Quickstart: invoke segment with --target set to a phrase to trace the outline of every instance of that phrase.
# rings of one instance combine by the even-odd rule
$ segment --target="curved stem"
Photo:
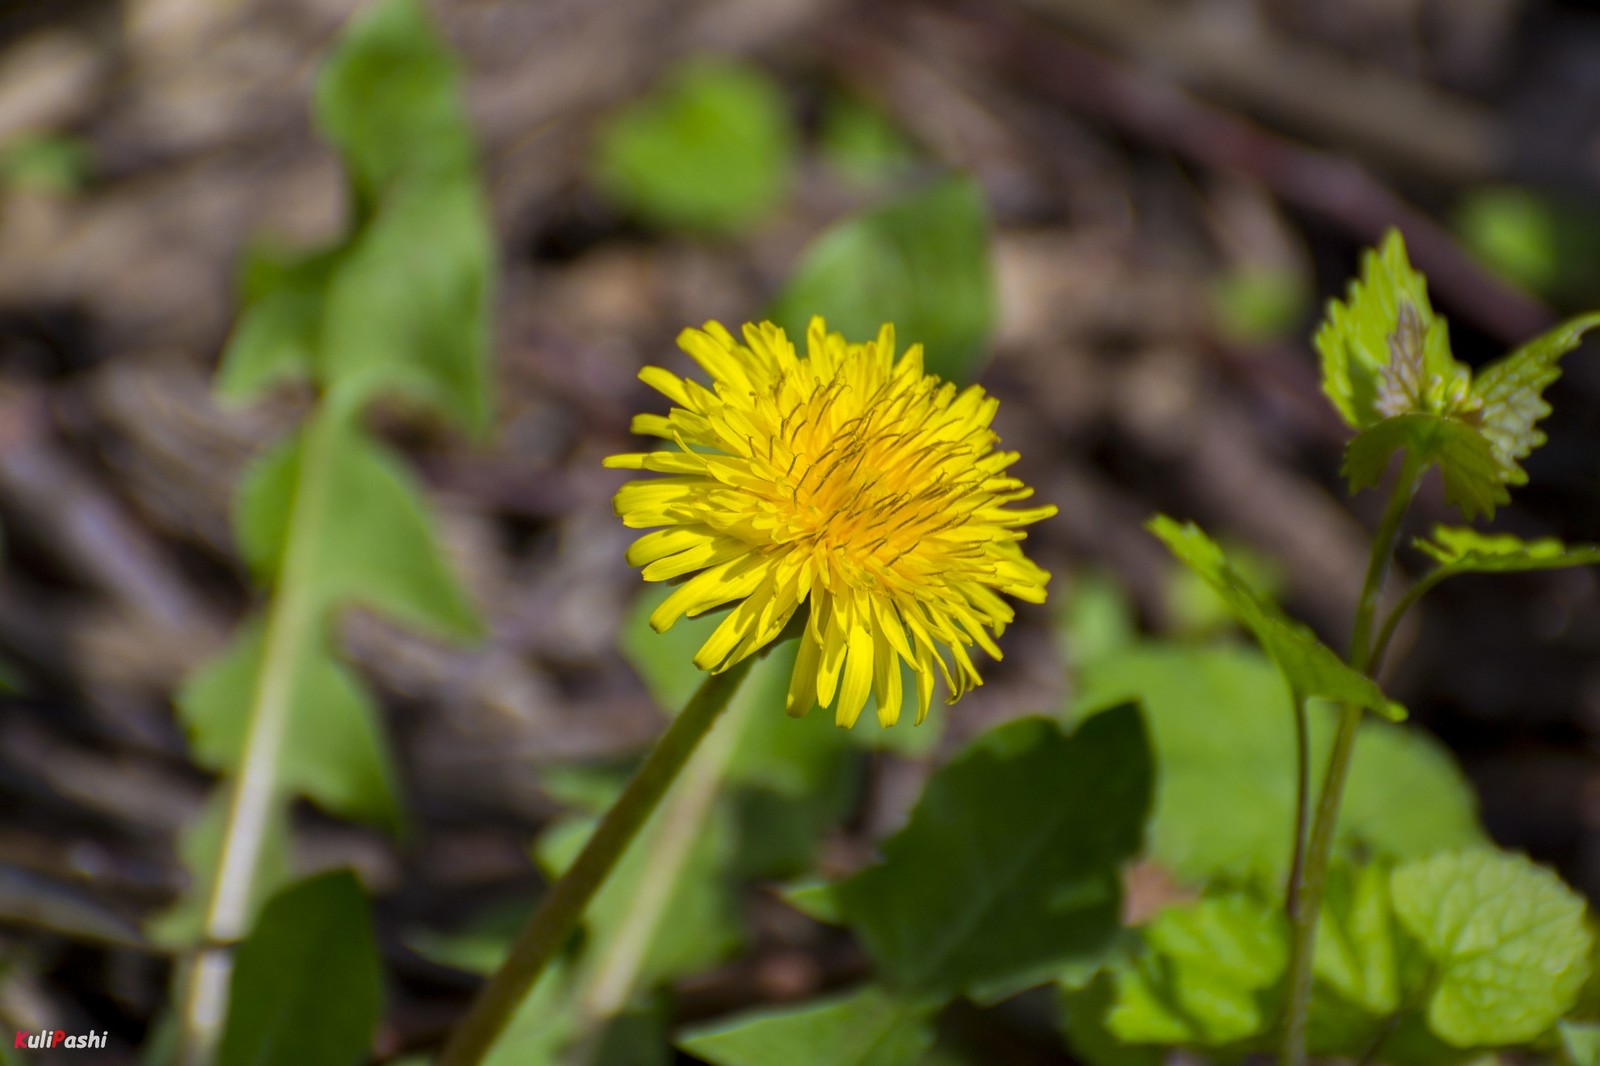
[[[753,663],[748,657],[722,673],[709,675],[639,768],[570,867],[555,882],[517,938],[504,962],[489,980],[444,1049],[436,1066],[475,1066],[486,1055],[548,963],[575,930],[585,908],[720,714]]]
[[[1396,631],[1405,614],[1429,591],[1450,574],[1441,567],[1426,575],[1407,590],[1388,615],[1375,642],[1371,657],[1370,672],[1375,675],[1380,671],[1389,646]]]
[[[1310,835],[1297,905],[1289,915],[1292,925],[1289,981],[1281,1062],[1286,1066],[1304,1066],[1307,1060],[1306,1039],[1312,986],[1315,937],[1342,797],[1363,712],[1359,706],[1347,705],[1342,707]],[[1420,481],[1422,468],[1408,453],[1377,532],[1357,608],[1349,657],[1351,668],[1365,674],[1372,660],[1371,634],[1374,615],[1404,514]]]
[[[307,424],[298,462],[299,475],[291,502],[283,561],[267,617],[260,662],[249,709],[241,763],[234,778],[222,846],[204,920],[204,944],[194,958],[183,1003],[183,1035],[180,1061],[186,1066],[205,1066],[213,1060],[225,1021],[233,964],[233,944],[247,934],[262,853],[281,796],[278,788],[279,764],[293,706],[293,685],[299,675],[298,662],[319,621],[314,581],[338,435],[348,414],[345,406],[330,395]]]

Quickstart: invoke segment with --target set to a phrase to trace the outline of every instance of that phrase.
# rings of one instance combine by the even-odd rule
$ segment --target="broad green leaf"
[[[1428,1025],[1441,1039],[1457,1047],[1506,1046],[1531,1040],[1550,1028],[1573,1003],[1588,974],[1591,934],[1584,921],[1584,901],[1553,874],[1520,856],[1482,848],[1445,853],[1396,867],[1391,878],[1393,905],[1400,922],[1420,944],[1434,966],[1434,980],[1427,1001]]]
[[[461,102],[457,64],[419,0],[387,0],[351,24],[322,67],[314,94],[317,128],[339,149],[357,186],[369,195],[402,178],[469,172],[473,166],[475,150]]]
[[[218,394],[228,401],[244,401],[285,378],[315,378],[327,284],[340,259],[338,250],[292,256],[257,247],[247,255],[242,284],[243,312],[227,343],[215,385]]]
[[[602,184],[613,197],[641,217],[660,226],[716,233],[741,230],[765,218],[779,206],[792,177],[796,135],[780,87],[758,68],[725,60],[701,60],[678,69],[663,88],[614,117],[600,135],[597,171]]]
[[[1466,421],[1432,414],[1406,414],[1384,420],[1356,436],[1347,446],[1341,472],[1348,479],[1352,493],[1377,484],[1396,451],[1406,450],[1421,469],[1438,464],[1443,479],[1446,500],[1459,508],[1469,521],[1480,514],[1491,518],[1496,508],[1510,501],[1490,440]]]
[[[1565,1056],[1570,1066],[1600,1066],[1600,1022],[1587,1022],[1563,1021],[1557,1026]]]
[[[1224,646],[1193,647],[1146,641],[1082,666],[1072,720],[1133,700],[1142,704],[1160,771],[1150,829],[1150,854],[1182,881],[1197,884],[1255,874],[1280,885],[1289,867],[1295,798],[1295,731],[1291,704],[1278,670],[1254,649]],[[1404,858],[1482,841],[1475,815],[1475,794],[1444,749],[1424,733],[1371,719],[1361,724],[1340,822],[1340,841],[1381,855]],[[1313,767],[1325,764],[1337,712],[1325,703],[1308,707]]]
[[[146,922],[146,935],[155,943],[187,950],[200,942],[204,934],[205,918],[226,831],[231,790],[225,783],[213,792],[197,818],[181,832],[178,842],[179,857],[190,883],[174,905]],[[249,896],[248,913],[253,917],[268,897],[291,878],[287,811],[280,805],[273,806],[263,838],[262,855]]]
[[[831,1066],[916,1066],[932,1045],[934,1036],[930,1018],[939,1004],[902,1000],[886,990],[869,985],[841,998],[782,1009],[755,1012],[691,1032],[676,1042],[682,1049],[714,1066],[811,1066],[823,1062]]]
[[[336,428],[329,488],[314,572],[304,575],[320,608],[355,602],[379,611],[401,622],[441,636],[468,640],[481,632],[475,611],[442,556],[415,478],[403,464],[349,421]],[[241,551],[258,580],[272,587],[278,582],[297,488],[302,478],[301,461],[304,430],[262,457],[247,474],[236,503],[235,523]]]
[[[1108,1028],[1107,1019],[1117,995],[1113,972],[1126,964],[1126,960],[1114,958],[1108,966],[1097,973],[1090,982],[1080,988],[1063,986],[1060,1001],[1063,1014],[1062,1025],[1070,1049],[1076,1059],[1091,1066],[1161,1066],[1166,1060],[1166,1050],[1157,1046],[1126,1043]]]
[[[1435,559],[1439,566],[1429,577],[1431,581],[1467,572],[1511,572],[1600,564],[1600,545],[1584,544],[1570,546],[1553,537],[1526,542],[1510,534],[1486,534],[1467,528],[1434,526],[1431,540],[1419,538],[1413,540],[1414,547]]]
[[[1309,1038],[1312,1047],[1329,1054],[1367,1046],[1380,1037],[1389,1018],[1401,1010],[1410,987],[1403,987],[1402,954],[1404,950],[1391,907],[1389,892],[1390,869],[1385,863],[1367,862],[1357,866],[1346,860],[1331,863],[1315,942],[1314,963],[1315,991]]]
[[[361,398],[392,391],[434,409],[475,431],[486,429],[490,416],[488,385],[490,287],[494,256],[485,203],[475,179],[469,175],[409,180],[393,192],[355,237],[329,281],[321,337],[320,378],[326,389]]]
[[[1477,417],[1480,430],[1493,449],[1501,481],[1517,486],[1528,481],[1518,462],[1544,443],[1546,436],[1535,424],[1552,412],[1542,393],[1560,377],[1559,359],[1581,343],[1586,332],[1600,324],[1600,314],[1589,314],[1563,323],[1482,370],[1471,390],[1482,405]]]
[[[1233,894],[1204,899],[1193,904],[1163,910],[1142,930],[1147,952],[1115,972],[1116,998],[1105,1020],[1112,1033],[1127,1043],[1194,1044],[1225,1047],[1260,1035],[1272,1024],[1278,1009],[1277,988],[1287,968],[1287,924],[1280,910],[1254,895]]]
[[[1129,705],[1090,719],[1068,738],[1053,721],[1031,718],[1011,722],[986,732],[930,780],[906,827],[883,845],[884,861],[835,886],[842,914],[862,938],[886,979],[901,993],[948,997],[963,992],[980,1000],[997,999],[1071,970],[1097,966],[1117,934],[1121,895],[1118,869],[1140,849],[1152,782],[1151,756],[1138,709]]]
[[[855,340],[875,337],[882,322],[894,323],[900,345],[924,344],[926,370],[960,384],[975,377],[988,345],[995,316],[995,289],[989,249],[989,218],[980,187],[972,179],[952,177],[890,204],[836,225],[811,244],[768,315],[793,337],[803,337],[811,315],[824,315],[830,329]]]
[[[1350,427],[1364,430],[1388,417],[1410,413],[1450,414],[1468,402],[1469,370],[1451,357],[1445,322],[1433,314],[1423,277],[1411,268],[1400,233],[1391,229],[1378,249],[1365,252],[1361,280],[1351,283],[1346,302],[1330,301],[1326,318],[1314,339],[1322,362],[1323,389]]]
[[[734,954],[743,940],[729,870],[734,841],[731,819],[725,806],[714,807],[698,835],[662,913],[671,917],[659,927],[639,968],[635,985],[644,988],[674,978],[702,971]],[[584,958],[604,959],[641,892],[660,890],[660,879],[650,867],[651,847],[661,831],[660,812],[644,826],[585,912],[584,924],[589,934]],[[561,820],[541,837],[536,851],[541,862],[552,875],[569,865],[590,835],[597,819],[573,818]]]
[[[371,1035],[381,1013],[382,971],[365,897],[357,879],[348,871],[336,871],[294,884],[268,900],[252,933],[237,949],[227,1020],[218,1055],[219,1066],[270,1066],[289,1062],[299,1066],[345,1066],[365,1059]]]
[[[1290,619],[1274,604],[1257,593],[1228,563],[1220,548],[1193,523],[1181,525],[1164,515],[1157,515],[1147,526],[1187,566],[1201,577],[1222,597],[1239,621],[1252,631],[1260,644],[1282,671],[1291,689],[1302,698],[1319,697],[1360,706],[1396,721],[1405,718],[1404,708],[1386,698],[1374,682],[1350,669],[1305,626]]]
[[[279,766],[279,779],[286,792],[307,795],[330,813],[383,825],[398,831],[403,823],[393,767],[380,727],[377,709],[358,681],[331,657],[320,641],[302,654]],[[263,627],[255,621],[245,626],[227,651],[189,678],[176,699],[197,764],[225,775],[237,768],[244,750],[248,722],[245,711],[254,701],[263,649]]]

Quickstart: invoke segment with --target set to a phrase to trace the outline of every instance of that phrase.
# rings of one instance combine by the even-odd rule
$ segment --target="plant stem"
[[[233,965],[233,945],[247,933],[264,842],[281,797],[278,786],[280,757],[292,710],[293,685],[299,674],[298,661],[318,622],[318,606],[314,592],[315,573],[337,439],[347,412],[333,397],[326,398],[307,424],[298,463],[298,476],[290,507],[283,561],[267,616],[263,646],[248,717],[241,763],[235,775],[220,854],[204,920],[204,943],[194,958],[184,1002],[181,1062],[186,1066],[206,1066],[213,1060],[224,1026]]]
[[[1355,705],[1344,705],[1341,711],[1308,843],[1300,891],[1290,917],[1292,932],[1288,994],[1281,1061],[1284,1066],[1304,1066],[1307,1060],[1306,1041],[1312,987],[1315,938],[1340,807],[1363,709]],[[1378,529],[1357,607],[1349,656],[1350,667],[1364,674],[1371,663],[1371,633],[1376,608],[1402,520],[1420,480],[1422,469],[1408,453]]]
[[[1296,773],[1296,800],[1292,864],[1286,890],[1286,911],[1292,922],[1299,911],[1303,885],[1310,812],[1310,760],[1308,708],[1306,699],[1297,692],[1291,692],[1295,720],[1297,760]]]
[[[475,1066],[486,1055],[547,964],[576,928],[584,909],[660,801],[693,751],[721,714],[754,661],[748,657],[721,673],[709,675],[649,754],[574,861],[550,889],[517,938],[504,962],[482,989],[465,1018],[455,1030],[436,1066]]]
[[[1429,591],[1450,574],[1441,567],[1432,571],[1411,586],[1391,610],[1374,644],[1370,664],[1370,671],[1375,675],[1381,668],[1388,648],[1401,620],[1408,611]]]

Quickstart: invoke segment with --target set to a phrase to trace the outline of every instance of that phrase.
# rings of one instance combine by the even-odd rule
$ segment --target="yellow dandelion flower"
[[[1022,527],[1054,514],[1055,507],[1007,508],[1033,491],[1005,472],[1018,455],[995,450],[998,438],[990,427],[998,403],[976,386],[961,389],[924,372],[920,344],[896,358],[894,329],[885,324],[874,342],[848,343],[814,317],[807,332],[807,357],[799,357],[783,331],[769,323],[744,327],[742,344],[717,322],[681,333],[678,344],[712,377],[711,389],[651,365],[639,376],[675,404],[668,415],[636,415],[632,430],[676,443],[678,449],[612,456],[606,465],[669,475],[626,483],[615,496],[616,513],[632,528],[667,527],[639,538],[627,555],[646,580],[664,581],[688,576],[650,616],[654,629],[738,601],[694,658],[700,669],[718,672],[772,643],[804,604],[810,604],[786,701],[790,715],[834,704],[837,724],[852,727],[872,692],[882,725],[893,725],[902,706],[902,661],[917,677],[918,723],[928,714],[936,668],[954,700],[982,681],[967,649],[976,644],[998,660],[996,640],[1015,614],[999,594],[1042,603],[1049,575],[1021,553]]]

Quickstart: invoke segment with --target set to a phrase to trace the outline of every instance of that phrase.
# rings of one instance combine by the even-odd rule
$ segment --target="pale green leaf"
[[[1175,556],[1203,579],[1223,598],[1232,612],[1254,634],[1264,650],[1281,669],[1292,691],[1302,698],[1319,697],[1360,706],[1396,721],[1406,716],[1403,707],[1387,699],[1373,681],[1350,669],[1305,626],[1290,619],[1273,603],[1258,594],[1228,563],[1220,548],[1193,523],[1182,525],[1160,514],[1148,523],[1148,528],[1167,545]]]
[[[461,103],[457,63],[419,0],[386,0],[352,23],[322,66],[315,92],[315,116],[318,129],[339,149],[357,186],[368,195],[404,177],[468,172],[474,164],[474,145]],[[419,247],[416,254],[425,259],[427,251]]]
[[[365,896],[353,873],[338,870],[291,886],[268,900],[252,933],[237,949],[224,1031],[217,1056],[218,1066],[269,1066],[291,1062],[300,1066],[345,1066],[366,1059],[368,1045],[382,1008],[382,969]]]
[[[373,608],[401,622],[444,637],[467,640],[481,633],[475,610],[444,560],[415,478],[399,460],[348,421],[336,429],[326,507],[317,542],[315,567],[304,578],[320,608],[356,603]],[[301,471],[302,431],[264,456],[249,470],[236,503],[235,524],[242,554],[258,579],[269,586],[277,584]]]
[[[1146,641],[1081,666],[1073,720],[1134,699],[1142,704],[1160,772],[1149,832],[1151,856],[1187,884],[1254,874],[1280,885],[1289,867],[1295,800],[1296,739],[1292,707],[1278,669],[1255,649],[1227,646],[1194,647]],[[1425,733],[1369,718],[1360,727],[1339,825],[1340,842],[1381,856],[1410,857],[1482,841],[1475,814],[1476,796],[1446,750]],[[1317,701],[1308,708],[1312,766],[1324,765],[1338,715],[1335,708]]]
[[[930,1021],[935,1004],[904,1001],[885,990],[869,985],[841,998],[804,1004],[798,1007],[759,1011],[690,1032],[676,1042],[682,1049],[714,1066],[811,1066],[824,1062],[831,1066],[916,1066],[933,1043],[934,1034]]]
[[[490,415],[488,388],[490,286],[494,255],[485,202],[474,178],[465,174],[408,181],[387,197],[367,224],[357,233],[328,284],[321,337],[320,380],[328,390],[363,398],[382,392],[398,394],[436,410],[477,432],[486,428]]]
[[[1397,1012],[1402,1006],[1400,948],[1389,896],[1389,867],[1372,861],[1358,866],[1347,862],[1334,862],[1328,872],[1324,901],[1315,941],[1314,968],[1320,994],[1318,998],[1325,1006],[1337,1001],[1340,1008],[1333,1018],[1314,1019],[1312,1042],[1335,1046],[1351,1032],[1366,1026],[1369,1037],[1376,1037],[1380,1020]]]
[[[1492,517],[1495,508],[1510,501],[1501,474],[1501,469],[1488,438],[1466,421],[1434,414],[1412,413],[1385,419],[1356,436],[1347,446],[1341,473],[1348,479],[1352,493],[1378,483],[1395,452],[1405,449],[1420,469],[1437,464],[1440,468],[1447,501],[1459,508],[1469,521],[1480,514]]]
[[[1069,737],[1044,718],[1013,721],[983,734],[930,780],[906,827],[883,845],[884,861],[835,886],[842,914],[865,942],[891,986],[906,994],[948,996],[963,992],[980,999],[998,998],[1053,978],[1070,968],[1086,970],[1098,964],[1116,936],[1121,896],[1118,868],[1140,849],[1152,782],[1151,757],[1138,709],[1129,705],[1094,717]]]
[[[174,905],[146,922],[146,934],[153,942],[175,948],[189,949],[203,940],[205,918],[227,828],[231,789],[225,784],[217,788],[207,800],[200,814],[181,832],[178,842],[179,857],[190,882]],[[267,898],[290,879],[289,829],[285,807],[276,803],[271,809],[263,837],[262,856],[248,896],[247,913],[252,920]]]
[[[1486,848],[1445,853],[1396,867],[1391,878],[1393,905],[1399,920],[1425,951],[1436,971],[1426,1007],[1429,1026],[1442,1040],[1459,1047],[1515,1045],[1533,1039],[1550,1028],[1570,1008],[1588,974],[1591,933],[1584,921],[1584,901],[1551,872],[1521,857]]]
[[[1564,1053],[1570,1066],[1600,1066],[1600,1022],[1588,1022],[1562,1021],[1558,1027]]]
[[[679,68],[662,88],[615,116],[600,134],[597,168],[600,181],[611,195],[642,218],[662,226],[710,232],[740,231],[763,219],[779,206],[792,177],[796,135],[780,87],[759,68],[726,60],[702,60]]]
[[[1510,534],[1486,534],[1467,528],[1434,526],[1431,539],[1416,538],[1412,543],[1415,547],[1433,558],[1440,566],[1428,576],[1432,581],[1467,572],[1513,572],[1600,564],[1600,545],[1586,544],[1570,546],[1553,537],[1524,541]]]
[[[1110,1031],[1125,1042],[1228,1046],[1264,1033],[1276,1015],[1275,990],[1287,968],[1287,924],[1280,910],[1256,896],[1235,894],[1208,898],[1160,912],[1141,933],[1148,951],[1114,972],[1116,998],[1105,1020]]]
[[[402,822],[393,767],[373,702],[350,672],[333,660],[320,641],[301,655],[279,767],[279,782],[288,793],[307,795],[330,813],[400,829]],[[203,667],[187,681],[176,700],[197,764],[225,775],[236,769],[243,754],[248,723],[245,711],[254,702],[263,648],[263,632],[259,622],[245,625],[226,652]]]
[[[340,257],[337,250],[294,257],[259,247],[247,255],[242,285],[244,306],[240,318],[228,340],[214,386],[223,399],[236,402],[245,400],[285,378],[315,379],[326,288]]]
[[[830,328],[855,341],[874,338],[883,322],[895,324],[898,345],[924,344],[926,370],[959,384],[972,380],[981,364],[995,320],[995,288],[989,248],[990,220],[980,187],[969,178],[947,178],[900,200],[845,221],[823,234],[809,247],[768,315],[794,338],[804,337],[810,317],[821,314]]]
[[[1499,467],[1500,480],[1518,486],[1528,479],[1518,462],[1544,443],[1547,436],[1535,424],[1552,410],[1541,394],[1560,377],[1559,359],[1581,343],[1586,332],[1600,324],[1600,314],[1589,314],[1563,323],[1482,370],[1471,391],[1483,404],[1477,416],[1481,434],[1490,442]]]
[[[1470,371],[1451,357],[1444,320],[1433,315],[1424,278],[1410,267],[1400,233],[1391,229],[1378,249],[1365,252],[1361,279],[1351,283],[1346,302],[1330,301],[1327,316],[1314,339],[1322,362],[1324,391],[1350,426],[1365,429],[1387,417],[1407,413],[1450,414],[1467,401]]]

